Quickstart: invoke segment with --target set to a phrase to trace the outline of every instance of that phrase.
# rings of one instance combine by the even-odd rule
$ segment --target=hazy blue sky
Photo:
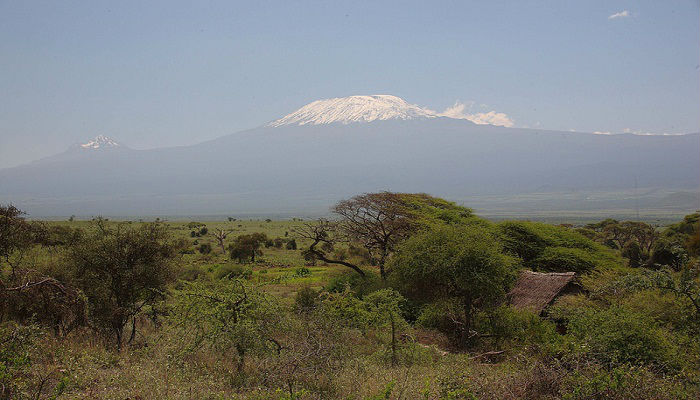
[[[166,2],[146,1],[0,1],[0,167],[11,166],[64,150],[69,145],[102,133],[135,148],[191,144],[266,123],[316,99],[361,94],[393,94],[425,107],[440,111],[460,101],[476,110],[505,112],[518,126],[581,131],[693,132],[700,130],[700,9],[698,1],[521,1],[501,2],[317,1],[243,2],[221,1]]]

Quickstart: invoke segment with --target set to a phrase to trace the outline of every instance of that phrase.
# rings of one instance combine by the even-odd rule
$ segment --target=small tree
[[[12,205],[0,206],[0,268],[3,262],[11,266],[11,274],[14,279],[15,271],[22,258],[24,251],[32,246],[34,238],[33,234],[35,230],[32,225],[24,219],[24,212]],[[18,259],[14,260],[10,256],[18,254]]]
[[[272,339],[269,335],[279,314],[277,305],[270,296],[238,279],[216,281],[212,284],[198,281],[185,283],[183,288],[175,292],[171,321],[176,328],[181,331],[181,344],[184,350],[189,352],[194,351],[204,345],[223,350],[235,349],[237,356],[237,370],[239,374],[243,372],[246,356],[256,350],[264,350],[266,342]]]
[[[392,289],[383,289],[365,296],[364,300],[369,306],[373,325],[380,327],[388,325],[390,328],[390,335],[391,365],[396,367],[397,361],[397,348],[398,346],[397,335],[406,324],[401,314],[400,306],[405,300],[401,294]]]
[[[233,231],[229,230],[226,230],[218,228],[217,228],[213,235],[214,237],[217,241],[220,247],[221,247],[222,253],[226,253],[225,243],[224,243],[227,236]]]
[[[123,223],[110,229],[104,220],[98,218],[94,223],[94,230],[71,248],[69,256],[73,266],[76,280],[88,299],[91,322],[97,328],[115,335],[117,349],[122,347],[123,341],[123,331],[126,324],[131,321],[132,329],[129,341],[133,340],[136,332],[136,317],[145,306],[152,304],[159,298],[166,285],[173,277],[172,263],[177,253],[164,225],[158,222],[146,224],[134,229]]]
[[[254,234],[241,235],[236,238],[234,242],[229,246],[229,250],[231,259],[237,260],[242,263],[248,258],[251,262],[255,262],[255,257],[258,255],[262,255],[260,248],[267,240],[267,236],[263,233],[252,233]]]
[[[421,301],[429,301],[453,299],[460,303],[463,311],[460,334],[462,344],[467,344],[468,340],[478,334],[472,331],[474,309],[486,307],[494,304],[503,297],[514,279],[515,272],[513,259],[503,254],[497,241],[492,233],[483,228],[466,229],[452,226],[439,226],[414,236],[404,243],[390,261],[392,273],[391,278],[408,297]]]

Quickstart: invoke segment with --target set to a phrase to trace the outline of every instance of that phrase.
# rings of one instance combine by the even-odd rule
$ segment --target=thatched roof
[[[530,310],[536,313],[540,313],[549,305],[553,302],[555,298],[574,282],[575,276],[575,272],[555,273],[544,273],[529,271],[526,270],[521,272],[519,277],[513,289],[509,292],[508,297],[510,304],[517,308]]]

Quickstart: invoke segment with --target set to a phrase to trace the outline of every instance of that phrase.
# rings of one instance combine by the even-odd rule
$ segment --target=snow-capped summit
[[[98,135],[93,139],[85,143],[78,145],[84,149],[98,149],[109,148],[120,147],[121,145],[112,139],[106,136],[102,135]]]
[[[404,120],[434,118],[440,116],[434,111],[409,103],[398,97],[391,95],[358,95],[346,97],[319,100],[308,104],[294,112],[284,117],[269,123],[268,126],[276,127],[284,125],[314,125],[336,123],[348,124],[354,122],[369,122],[377,120],[390,120],[395,119]]]

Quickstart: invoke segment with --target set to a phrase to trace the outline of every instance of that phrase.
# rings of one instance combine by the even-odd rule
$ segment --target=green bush
[[[636,312],[617,306],[613,306],[607,309],[597,309],[589,308],[580,310],[572,314],[568,324],[569,334],[580,342],[582,352],[592,358],[602,363],[614,365],[632,364],[637,365],[641,364],[654,366],[663,370],[675,370],[678,366],[678,349],[669,339],[670,333],[661,327],[650,317],[642,313]]]
[[[309,268],[305,267],[298,267],[300,268],[296,268],[294,275],[294,276],[299,277],[305,277],[310,276],[312,272],[311,271]]]
[[[318,302],[319,294],[317,291],[307,286],[305,286],[298,291],[295,296],[295,306],[297,311],[308,311],[314,309]]]
[[[554,247],[548,247],[543,250],[537,258],[532,261],[533,269],[550,272],[565,272],[572,271],[578,273],[584,273],[593,270],[596,266],[596,260],[590,253],[584,250],[576,248]]]
[[[38,327],[34,325],[28,325],[24,326],[11,323],[5,323],[0,326],[0,398],[4,399],[21,398],[20,391],[29,385],[27,378],[32,367],[30,352],[41,333]]]
[[[348,288],[361,297],[382,288],[384,284],[379,274],[373,271],[365,270],[366,275],[364,278],[355,272],[346,272],[342,275],[331,279],[329,283],[325,286],[325,290],[332,293],[337,293],[345,291]]]
[[[539,353],[553,353],[558,350],[558,346],[562,340],[561,336],[556,332],[556,327],[552,322],[543,319],[529,311],[515,309],[504,305],[484,313],[480,313],[476,322],[476,330],[494,336],[496,343],[500,348],[504,343],[527,345],[530,349]]]
[[[252,275],[252,270],[249,268],[244,268],[243,266],[232,264],[225,264],[220,266],[215,270],[214,275],[215,279],[234,279],[238,278],[249,279]]]
[[[199,245],[198,250],[201,254],[207,254],[211,253],[212,248],[210,244],[208,243],[203,243]]]
[[[525,267],[535,270],[588,272],[595,268],[616,268],[622,265],[622,259],[610,250],[590,239],[577,231],[561,226],[556,226],[543,223],[520,221],[506,221],[497,225],[499,237],[503,244],[505,251],[518,257],[522,260]]]
[[[179,279],[187,281],[193,281],[207,276],[208,275],[206,270],[200,266],[195,264],[188,264],[179,272],[178,277]]]

